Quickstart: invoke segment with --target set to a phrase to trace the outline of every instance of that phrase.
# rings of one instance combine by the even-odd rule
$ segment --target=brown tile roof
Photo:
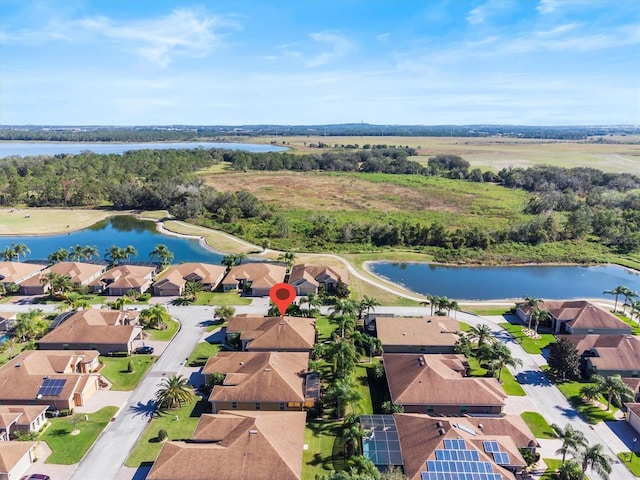
[[[299,480],[302,475],[302,464],[305,422],[307,415],[303,412],[273,412],[223,411],[215,415],[208,414],[202,415],[193,437],[195,443],[171,442],[165,444],[147,477],[148,480],[201,480],[207,478],[214,478],[218,480],[235,480],[239,479],[256,480]]]
[[[463,355],[445,354],[447,355],[385,354],[383,359],[391,397],[394,403],[413,405],[465,405],[469,406],[482,405],[504,406],[506,395],[496,378],[481,378],[463,377],[466,360]]]
[[[590,350],[595,350],[599,356],[589,357],[589,361],[599,370],[627,371],[640,369],[640,338],[632,335],[599,335],[591,334],[589,335],[558,335],[559,338],[565,337],[574,344],[580,354]]]
[[[203,284],[209,284],[215,287],[222,279],[226,271],[226,267],[212,264],[191,262],[173,266],[168,269],[156,282],[157,287],[167,283],[178,286],[182,286],[188,281],[200,282]]]
[[[46,265],[30,263],[16,262],[4,262],[0,262],[0,283],[19,283],[45,269]]]
[[[295,350],[312,349],[315,341],[315,319],[303,317],[267,317],[243,315],[238,315],[229,319],[226,333],[241,333],[241,340],[248,340],[247,350]]]
[[[38,405],[29,406],[25,405],[0,405],[0,419],[6,416],[12,416],[17,417],[17,425],[23,425],[28,426],[46,410],[48,406]],[[0,427],[3,427],[1,420],[0,421]],[[5,429],[6,425],[4,425]]]
[[[439,418],[418,414],[394,414],[404,465],[404,472],[410,480],[421,480],[421,472],[427,470],[426,461],[436,459],[435,449],[444,449],[444,439],[464,439],[468,449],[477,450],[481,461],[492,462],[493,472],[502,474],[504,479],[515,479],[512,473],[493,462],[492,455],[485,453],[482,444],[482,440],[497,440],[502,450],[510,453],[510,458],[524,465],[525,463],[512,440],[508,436],[480,435],[475,436],[453,425],[460,425],[471,426],[466,424],[466,418]],[[441,434],[441,428],[445,433]]]
[[[146,284],[152,276],[155,271],[155,267],[151,267],[132,265],[122,265],[111,269],[106,272],[97,279],[92,281],[89,285],[94,286],[100,286],[104,285],[105,281],[111,281],[108,286],[118,288],[124,288],[129,286],[134,287],[138,287]]]
[[[30,441],[9,441],[7,442],[0,442],[0,473],[7,473],[15,467],[18,463],[36,444],[36,442]]]
[[[336,282],[340,281],[345,284],[349,285],[349,277],[346,269],[336,267],[319,265],[297,264],[292,267],[289,280],[289,283],[293,283],[303,279],[311,283],[312,284],[319,285],[318,279],[325,276],[332,279]]]
[[[461,329],[458,321],[446,316],[426,316],[424,317],[375,317],[377,336],[383,345],[398,345],[453,346],[459,338],[455,333]]]
[[[640,378],[632,377],[623,377],[622,380],[625,384],[629,386],[636,394],[640,396]]]
[[[51,272],[70,277],[72,282],[75,284],[82,284],[86,283],[105,270],[106,266],[102,265],[79,262],[59,262],[44,270],[41,273],[30,278],[21,284],[25,286],[37,286],[42,285],[42,280],[47,273]]]
[[[217,372],[227,374],[224,384],[215,386],[209,398],[213,402],[295,402],[304,401],[304,380],[302,374],[307,369],[309,357],[308,353],[292,352],[221,352],[216,356],[209,359],[203,370],[204,375]]]
[[[70,398],[74,392],[78,390],[80,379],[88,375],[73,373],[76,364],[94,360],[99,355],[97,351],[73,351],[55,350],[45,351],[23,351],[0,368],[0,400],[4,403],[9,404],[13,402],[20,403],[27,400],[35,400],[45,377],[67,380],[58,398]]]
[[[244,279],[252,282],[252,288],[269,288],[278,283],[283,283],[286,272],[286,267],[278,265],[263,263],[247,263],[232,267],[222,282],[224,284],[235,284],[240,280]]]
[[[625,405],[628,409],[630,411],[640,418],[640,403],[625,403]]]
[[[564,321],[573,328],[586,329],[631,329],[628,325],[609,312],[586,300],[573,300],[569,301],[553,300],[547,300],[539,302],[539,309],[548,310],[556,319]],[[519,307],[526,315],[530,308],[520,304]]]
[[[78,343],[126,344],[134,337],[140,333],[142,329],[138,326],[121,324],[125,321],[125,315],[138,316],[137,312],[129,311],[88,309],[75,312],[66,320],[39,340],[38,344],[58,344],[67,343],[71,344]]]

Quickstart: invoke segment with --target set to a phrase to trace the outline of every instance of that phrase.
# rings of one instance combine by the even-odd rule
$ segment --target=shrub
[[[167,431],[163,429],[159,429],[157,437],[160,442],[161,442],[165,441],[168,437]]]

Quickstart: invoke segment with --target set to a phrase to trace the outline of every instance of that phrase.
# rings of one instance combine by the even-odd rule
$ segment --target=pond
[[[178,263],[190,261],[219,264],[223,255],[209,251],[201,246],[198,239],[180,237],[161,233],[156,228],[155,222],[139,220],[132,216],[123,215],[111,217],[86,229],[59,235],[43,236],[0,236],[0,250],[13,243],[24,243],[31,250],[26,259],[33,260],[46,260],[49,254],[60,248],[69,249],[78,244],[83,246],[90,245],[95,246],[103,257],[107,248],[113,245],[123,248],[129,245],[134,246],[138,252],[138,257],[132,257],[131,261],[149,261],[149,254],[157,244],[165,244],[174,255],[174,263]]]
[[[486,267],[465,267],[415,263],[372,262],[368,266],[371,272],[417,293],[435,295],[464,300],[521,299],[525,296],[531,296],[547,299],[604,298],[603,291],[612,289],[619,285],[623,285],[635,291],[640,291],[640,274],[622,267],[611,265],[585,266],[508,266]]]
[[[130,150],[155,149],[163,150],[170,149],[195,149],[193,148],[244,150],[252,152],[275,152],[288,150],[286,147],[262,144],[255,144],[212,142],[164,142],[142,143],[113,143],[33,142],[0,142],[0,159],[12,156],[31,156],[65,154],[78,154],[84,151],[89,151],[99,154],[120,154]]]

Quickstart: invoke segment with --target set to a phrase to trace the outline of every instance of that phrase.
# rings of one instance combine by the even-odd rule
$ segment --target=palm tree
[[[584,397],[591,400],[595,399],[599,395],[604,395],[607,399],[607,409],[609,411],[612,400],[616,405],[620,405],[625,401],[632,401],[634,397],[634,391],[623,382],[620,375],[615,375],[604,377],[595,374],[591,379],[594,384],[583,387],[580,392]]]
[[[333,306],[330,307],[331,314],[331,318],[334,322],[338,323],[341,329],[341,338],[345,338],[345,330],[350,326],[354,326],[355,324],[356,305],[354,301],[350,299],[336,299]]]
[[[3,259],[4,260],[10,262],[17,258],[17,254],[8,246],[7,245],[1,255]]]
[[[69,309],[75,311],[90,308],[90,304],[89,301],[82,297],[83,296],[76,292],[68,292],[63,302],[63,306]]]
[[[112,245],[106,249],[105,255],[105,259],[107,259],[113,265],[117,265],[121,263],[126,257],[124,250],[120,246]]]
[[[174,258],[174,254],[168,249],[166,245],[162,244],[157,244],[154,248],[149,255],[152,260],[157,257],[158,261],[162,268],[166,267]]]
[[[570,424],[566,424],[564,428],[562,428],[555,423],[550,425],[558,438],[562,440],[562,446],[554,453],[558,454],[562,454],[562,464],[565,463],[566,454],[576,452],[581,448],[587,447],[588,443],[582,431],[574,429]]]
[[[83,257],[88,260],[90,260],[94,257],[98,257],[99,255],[99,250],[94,246],[88,245],[83,248]]]
[[[50,298],[54,299],[55,295],[64,295],[66,291],[73,289],[73,283],[71,277],[53,272],[49,272],[41,277],[41,282],[44,286],[49,285],[50,291]]]
[[[619,295],[624,295],[627,290],[629,290],[628,288],[622,285],[618,285],[617,287],[611,290],[606,290],[602,293],[605,294],[610,294],[615,295],[614,312],[617,311],[617,307],[618,299]]]
[[[365,295],[361,301],[357,304],[357,308],[358,320],[362,320],[363,315],[365,312],[368,316],[369,312],[375,309],[376,306],[380,306],[380,303],[374,298],[369,297]]]
[[[214,315],[218,318],[223,322],[224,322],[235,315],[236,311],[234,307],[232,306],[220,306],[214,310]]]
[[[453,300],[449,300],[446,307],[447,311],[447,315],[450,316],[450,311],[452,310],[456,311],[454,312],[460,311],[460,307],[457,301]]]
[[[354,410],[354,403],[361,399],[361,396],[357,388],[347,379],[339,378],[332,383],[327,389],[325,398],[328,400],[336,403],[336,407],[335,414],[336,418],[340,418],[344,415],[347,403],[352,405],[352,410]]]
[[[192,387],[189,385],[188,380],[181,375],[173,375],[167,378],[164,378],[158,386],[161,387],[155,394],[157,405],[160,410],[179,408],[184,404],[188,403],[193,399]]]
[[[536,307],[532,313],[532,317],[534,321],[534,332],[537,333],[540,322],[550,320],[552,319],[551,313],[547,310],[542,310]]]
[[[534,309],[538,308],[539,304],[542,300],[538,298],[529,296],[525,296],[524,298],[525,302],[525,305],[529,307],[529,311],[527,316],[528,320],[528,326],[529,330],[531,328],[531,324],[532,316]]]
[[[318,295],[314,293],[309,293],[306,297],[302,297],[298,305],[307,304],[307,311],[301,309],[303,315],[307,317],[313,317],[320,312],[318,308],[322,303],[322,301]]]
[[[44,312],[40,309],[35,309],[25,313],[19,313],[13,327],[15,335],[20,338],[22,342],[40,337],[48,328],[49,324],[44,317]]]
[[[334,373],[337,378],[348,378],[355,368],[359,359],[359,356],[355,347],[351,341],[344,339],[340,339],[329,346],[327,353],[327,358],[333,365]]]
[[[60,248],[48,255],[47,260],[51,263],[53,264],[61,262],[68,260],[69,256],[69,252],[65,249],[64,248]]]
[[[626,289],[623,295],[625,296],[625,301],[623,304],[623,314],[626,314],[626,307],[631,305],[633,301],[629,301],[631,300],[638,297],[639,296],[638,292],[634,291],[630,289]]]
[[[124,259],[129,263],[131,263],[131,256],[135,256],[139,255],[135,247],[131,245],[127,245],[123,250]]]
[[[486,344],[478,350],[478,358],[480,359],[489,361],[493,369],[498,368],[498,381],[501,381],[501,375],[502,371],[505,366],[510,366],[514,367],[523,365],[520,359],[513,357],[510,350],[504,343],[498,342],[494,342],[489,344]]]
[[[277,261],[282,261],[280,262],[286,263],[285,264],[287,268],[287,272],[289,272],[294,264],[297,258],[297,256],[295,252],[291,251],[288,251],[281,254],[277,257]]]
[[[358,453],[361,440],[368,432],[363,429],[359,421],[359,417],[353,413],[346,415],[341,428],[340,437],[344,439],[348,454],[351,456]]]
[[[203,286],[201,282],[195,281],[187,281],[184,287],[183,296],[187,299],[192,302],[196,300],[198,292],[203,291]]]
[[[436,297],[434,295],[430,294],[426,294],[425,297],[426,297],[426,301],[424,301],[420,302],[421,305],[427,307],[425,306],[430,305],[430,315],[433,316],[434,312],[434,306],[433,302]]]
[[[636,300],[631,302],[631,306],[630,315],[633,320],[634,315],[634,313],[638,321],[638,325],[640,328],[640,300]]]
[[[228,270],[234,266],[238,265],[247,258],[246,254],[242,253],[238,254],[234,254],[232,253],[222,258],[221,263],[222,265],[227,267]]]
[[[70,261],[80,261],[86,258],[85,250],[84,247],[79,244],[77,244],[74,246],[69,248],[69,255],[68,257]]]
[[[487,342],[491,342],[495,340],[494,334],[489,326],[485,324],[479,324],[470,328],[468,333],[472,339],[477,339],[478,347],[479,348],[483,347]]]
[[[28,253],[31,253],[30,249],[28,248],[26,244],[22,243],[12,243],[12,247],[13,251],[16,255],[17,260],[20,261],[20,256],[23,256],[25,258]]]
[[[126,295],[122,296],[117,298],[113,303],[113,308],[117,310],[123,310],[125,305],[133,303],[130,297]]]
[[[576,461],[570,460],[558,466],[557,473],[557,480],[579,480],[582,474],[581,467]]]
[[[603,447],[602,444],[597,444],[592,446],[587,447],[580,452],[578,457],[581,465],[581,480],[584,480],[587,468],[589,468],[604,480],[608,480],[608,474],[611,473],[611,458],[602,452]]]
[[[161,304],[155,304],[141,312],[141,317],[151,324],[157,329],[159,329],[161,324],[164,324],[171,319],[165,307]]]

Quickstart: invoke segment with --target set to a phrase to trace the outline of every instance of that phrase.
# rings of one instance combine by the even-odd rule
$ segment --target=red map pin
[[[282,316],[284,316],[289,305],[295,300],[296,294],[295,290],[290,284],[284,283],[280,283],[275,285],[270,289],[270,293],[269,295],[274,304],[277,306]]]

